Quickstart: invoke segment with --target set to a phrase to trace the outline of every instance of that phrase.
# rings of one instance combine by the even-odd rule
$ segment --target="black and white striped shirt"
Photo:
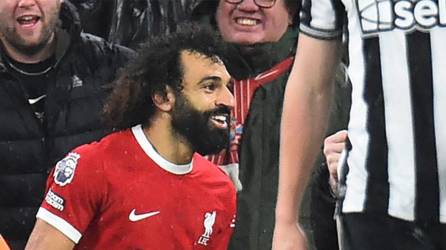
[[[345,180],[347,187],[343,204],[343,212],[362,212],[366,211],[385,212],[392,216],[406,220],[435,221],[446,223],[446,0],[433,1],[429,0],[303,0],[301,19],[301,32],[318,39],[335,39],[340,37],[344,25],[348,27],[349,39],[348,45],[350,66],[349,73],[353,87],[349,128],[349,138],[352,146],[349,150],[347,159],[348,173]]]

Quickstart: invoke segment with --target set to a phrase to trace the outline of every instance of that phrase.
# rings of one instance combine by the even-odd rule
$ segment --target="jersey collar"
[[[137,125],[132,128],[132,132],[138,143],[146,154],[160,167],[165,170],[171,173],[178,175],[184,175],[190,173],[192,170],[192,160],[189,164],[179,165],[173,163],[167,160],[158,153],[145,135],[141,125]]]

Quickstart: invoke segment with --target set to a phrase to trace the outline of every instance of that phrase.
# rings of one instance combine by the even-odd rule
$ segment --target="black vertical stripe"
[[[345,7],[341,1],[337,0],[330,0],[332,7],[335,12],[335,27],[338,29],[342,29],[343,27],[347,27],[345,25],[347,18],[347,14],[345,10]]]
[[[310,22],[311,24],[312,17],[311,13],[312,5],[312,0],[302,0],[302,9],[300,15],[300,22],[304,24],[309,27],[311,27]]]
[[[349,138],[347,138],[346,145],[346,157],[344,162],[340,164],[341,169],[339,178],[337,194],[339,202],[336,203],[335,214],[335,215],[339,215],[341,212],[343,207],[343,203],[345,198],[346,192],[346,182],[347,176],[350,170],[350,168],[347,160],[352,148],[351,142],[350,142]]]
[[[363,52],[365,63],[365,81],[364,98],[368,109],[366,125],[369,136],[369,144],[366,159],[366,169],[368,173],[368,177],[366,189],[365,210],[369,211],[387,213],[389,196],[388,169],[388,150],[385,126],[385,115],[383,89],[383,84],[381,74],[381,67],[379,37],[365,39],[363,45]]]
[[[416,203],[415,208],[416,216],[416,220],[430,222],[439,220],[439,188],[437,166],[436,149],[433,108],[433,86],[432,71],[430,33],[416,32],[407,35],[407,50],[410,76],[409,77],[410,81],[414,123],[414,132],[416,175]]]

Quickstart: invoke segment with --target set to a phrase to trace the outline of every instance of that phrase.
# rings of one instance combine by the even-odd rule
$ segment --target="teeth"
[[[32,16],[22,16],[17,19],[20,22],[31,22],[38,19],[38,17],[34,16],[30,15]]]
[[[236,22],[241,25],[252,26],[253,26],[257,24],[257,21],[253,19],[243,18],[240,18],[236,19]]]
[[[217,116],[213,116],[213,119],[221,122],[225,122],[227,121],[227,117],[222,115],[215,115]]]

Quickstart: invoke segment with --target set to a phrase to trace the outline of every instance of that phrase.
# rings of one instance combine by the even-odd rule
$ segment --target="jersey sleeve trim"
[[[75,243],[77,244],[82,236],[80,232],[65,220],[55,215],[49,211],[44,208],[40,207],[36,216],[37,218],[41,219],[57,229],[65,235],[71,240]]]
[[[301,32],[311,37],[318,39],[325,40],[329,40],[340,39],[342,36],[342,31],[338,30],[329,30],[317,29],[313,27],[310,27],[302,23],[301,23],[299,28]]]

